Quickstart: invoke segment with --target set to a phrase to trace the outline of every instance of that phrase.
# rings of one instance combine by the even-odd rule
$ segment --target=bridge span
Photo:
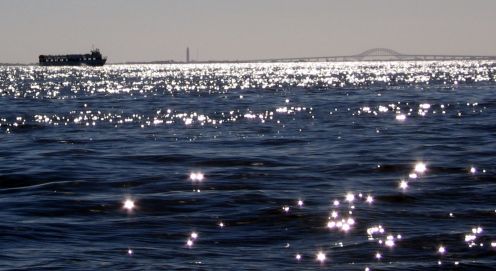
[[[239,61],[237,62],[245,62],[249,63],[262,62],[341,62],[364,61],[439,61],[462,60],[487,60],[496,61],[496,56],[465,55],[436,55],[414,54],[404,54],[388,48],[374,48],[355,55],[331,56],[309,57],[278,58],[272,58],[255,60]]]

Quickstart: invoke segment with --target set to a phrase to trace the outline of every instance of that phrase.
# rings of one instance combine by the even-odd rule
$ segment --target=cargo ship
[[[99,49],[93,49],[90,54],[79,54],[57,55],[39,55],[39,62],[40,66],[103,66],[106,62],[107,58],[103,57]]]

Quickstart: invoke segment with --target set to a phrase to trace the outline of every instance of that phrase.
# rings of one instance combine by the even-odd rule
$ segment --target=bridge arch
[[[356,57],[360,58],[373,57],[394,57],[398,58],[402,56],[402,54],[394,50],[386,48],[374,48],[365,51],[359,54],[353,56]]]

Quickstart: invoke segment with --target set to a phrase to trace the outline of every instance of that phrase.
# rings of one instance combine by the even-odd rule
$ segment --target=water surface
[[[100,68],[74,67],[0,67],[0,270],[100,270],[110,269],[155,270],[188,269],[275,270],[412,270],[443,269],[487,270],[496,265],[495,151],[496,147],[496,66],[494,62],[475,61],[471,62],[401,62],[169,65],[111,65]]]

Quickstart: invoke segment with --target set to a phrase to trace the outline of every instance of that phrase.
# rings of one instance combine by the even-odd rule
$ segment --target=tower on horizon
[[[187,47],[186,50],[186,62],[189,63],[190,61],[190,56],[189,47]]]

